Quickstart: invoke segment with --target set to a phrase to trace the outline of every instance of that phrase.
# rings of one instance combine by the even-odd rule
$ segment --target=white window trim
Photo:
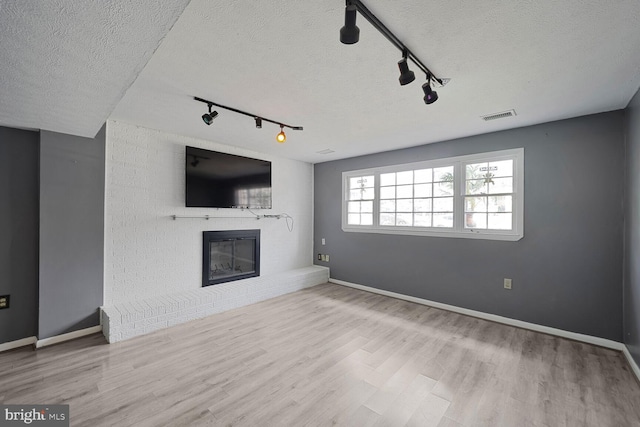
[[[524,148],[513,149],[482,153],[403,164],[349,171],[342,172],[342,231],[349,232],[373,233],[440,237],[516,241],[524,238]],[[385,226],[376,225],[379,221],[379,180],[380,174],[407,170],[440,167],[454,165],[454,228],[448,229],[417,227]],[[465,229],[463,221],[464,213],[464,194],[465,179],[463,165],[476,162],[506,160],[512,158],[514,162],[513,221],[513,230],[507,230]],[[375,192],[374,204],[373,225],[347,225],[347,204],[349,196],[348,180],[351,176],[373,175]]]

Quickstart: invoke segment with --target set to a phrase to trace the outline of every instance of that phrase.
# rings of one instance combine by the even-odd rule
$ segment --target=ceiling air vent
[[[514,109],[508,111],[481,116],[481,118],[485,121],[490,121],[509,117],[513,117],[517,115]]]
[[[327,154],[334,153],[335,151],[330,149],[327,149],[319,151],[315,152],[318,154]]]

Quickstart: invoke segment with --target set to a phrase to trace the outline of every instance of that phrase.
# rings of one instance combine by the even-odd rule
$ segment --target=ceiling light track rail
[[[427,77],[432,79],[441,86],[444,85],[443,81],[434,74],[409,48],[390,30],[359,0],[346,0],[347,8],[351,5],[355,6],[356,10],[369,22],[399,50],[402,52],[404,58],[410,59]]]
[[[220,108],[224,109],[256,119],[257,123],[259,120],[260,122],[264,121],[272,123],[277,125],[281,127],[285,127],[294,130],[303,130],[303,126],[294,126],[270,119],[263,116],[247,112],[242,110],[227,106],[211,101],[198,97],[194,97],[194,100],[207,104],[210,107],[214,106]]]

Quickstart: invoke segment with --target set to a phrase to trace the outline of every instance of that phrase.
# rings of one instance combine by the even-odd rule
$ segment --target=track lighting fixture
[[[423,99],[426,104],[431,104],[438,100],[438,96],[437,92],[432,90],[430,84],[431,75],[427,75],[427,82],[422,85],[422,89],[423,89],[425,95]]]
[[[441,87],[450,81],[450,79],[441,79],[435,76],[413,52],[407,48],[405,44],[401,41],[365,6],[361,0],[346,0],[345,19],[345,24],[340,30],[340,41],[344,44],[353,44],[358,42],[359,38],[359,30],[356,24],[356,16],[358,11],[377,30],[398,49],[402,52],[403,57],[398,63],[400,74],[399,81],[401,85],[409,84],[415,80],[415,73],[409,69],[408,60],[410,60],[423,72],[427,75],[427,81],[422,87],[425,94],[424,100],[426,104],[430,104],[434,102],[438,99],[438,94],[431,87],[431,82],[437,83]]]
[[[407,62],[407,51],[403,52],[403,58],[398,62],[398,66],[400,71],[399,83],[403,86],[412,82],[415,80],[415,75],[413,71],[409,70]]]
[[[276,139],[278,143],[284,143],[286,140],[286,134],[285,134],[283,129],[283,125],[281,125],[280,128],[281,130],[277,135]]]
[[[214,119],[218,116],[218,112],[216,111],[212,111],[212,104],[208,104],[209,112],[202,115],[202,119],[206,125],[211,125]]]
[[[344,44],[356,44],[359,40],[359,35],[360,31],[356,24],[356,18],[357,10],[356,6],[348,2],[345,11],[345,25],[341,28],[340,33],[340,41]]]
[[[284,143],[286,140],[286,136],[284,132],[285,127],[295,130],[303,130],[303,126],[293,126],[269,119],[259,115],[254,114],[231,107],[223,105],[204,99],[198,97],[194,97],[194,100],[207,104],[209,109],[209,113],[202,116],[203,120],[208,126],[218,114],[217,110],[212,112],[212,107],[214,106],[228,110],[236,113],[251,117],[255,120],[255,127],[261,130],[263,121],[269,122],[280,126],[280,132],[277,134],[276,139],[279,143]],[[197,159],[193,160],[197,162]]]

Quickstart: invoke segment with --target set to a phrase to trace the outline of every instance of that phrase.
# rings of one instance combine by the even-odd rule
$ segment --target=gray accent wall
[[[625,246],[624,269],[624,341],[635,362],[640,366],[640,90],[631,101],[625,112],[626,161],[625,204]]]
[[[38,178],[39,136],[38,132],[0,127],[0,295],[10,295],[10,308],[0,310],[0,344],[37,335],[38,285]]]
[[[380,289],[565,330],[622,342],[623,200],[624,164],[623,111],[616,111],[365,156],[317,164],[314,168],[314,253],[330,254],[330,263],[313,260],[316,264],[330,266],[332,278]],[[346,233],[341,230],[341,173],[345,171],[506,149],[525,148],[525,187],[524,238],[516,242],[364,233]],[[503,278],[513,278],[513,290],[503,289]],[[326,246],[321,245],[321,238],[326,238]]]
[[[105,186],[105,126],[94,139],[86,138],[46,131],[41,131],[40,150],[40,215],[39,268],[40,272],[39,287],[39,339],[45,338],[99,325],[99,307],[103,304],[104,214]]]

